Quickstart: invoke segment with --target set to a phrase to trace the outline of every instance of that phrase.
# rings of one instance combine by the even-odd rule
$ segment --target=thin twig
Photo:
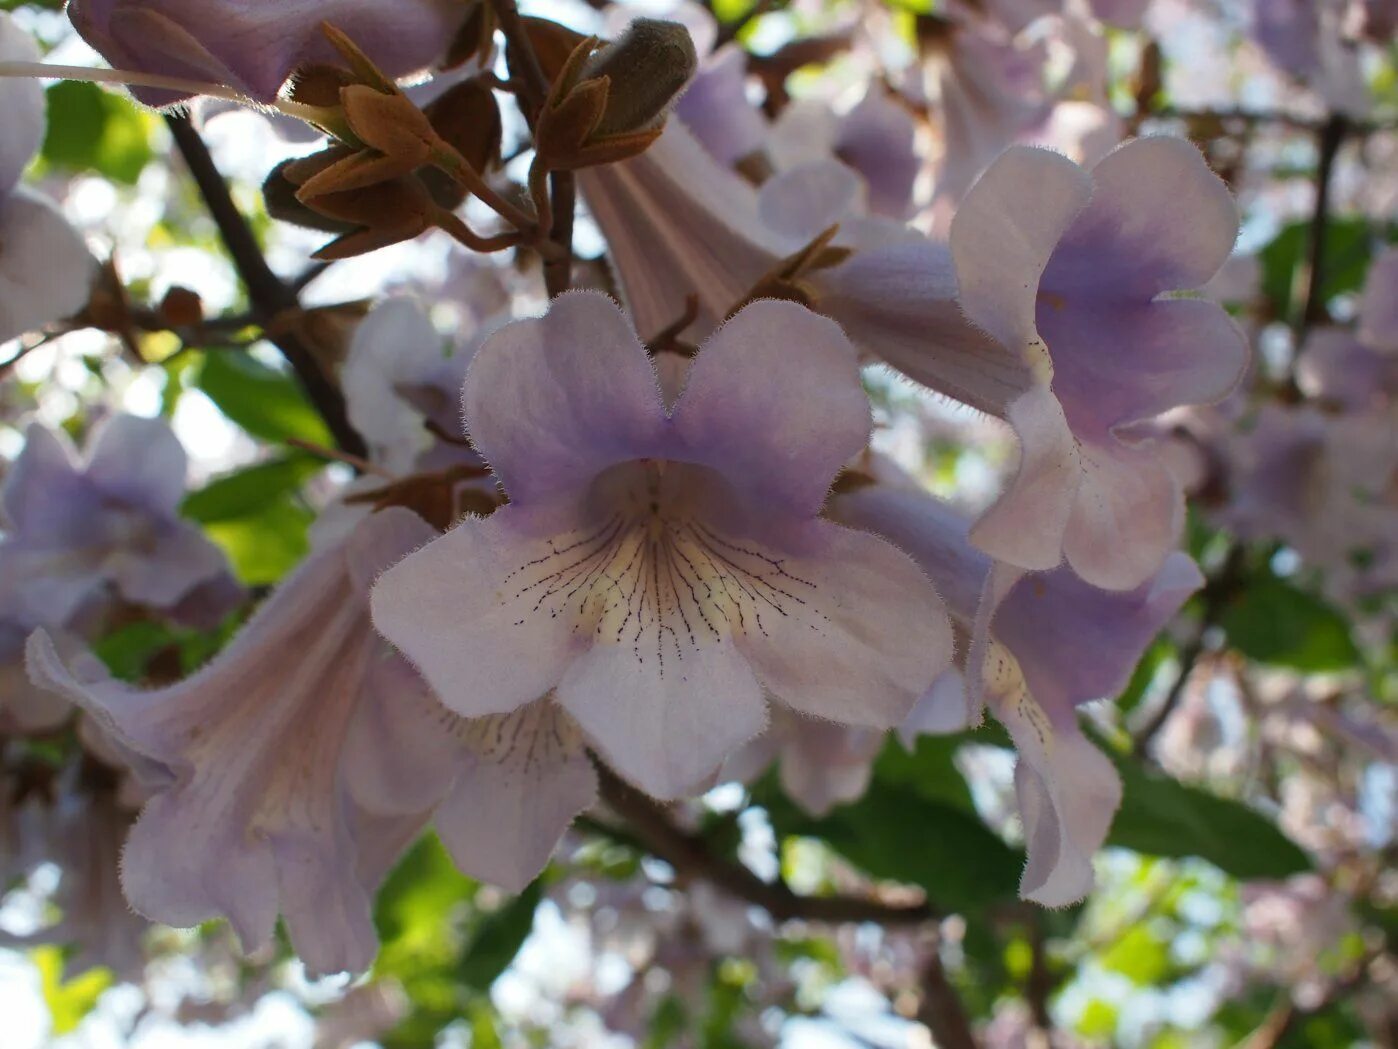
[[[575,176],[569,171],[554,171],[550,176],[553,222],[550,239],[560,249],[550,258],[546,258],[544,264],[544,277],[547,290],[551,298],[571,288],[573,254],[572,247],[576,200]]]
[[[929,1030],[938,1049],[979,1049],[972,1028],[960,998],[951,984],[940,957],[938,946],[934,944],[922,975],[922,994],[918,1009],[917,1017]]]
[[[549,93],[550,85],[522,23],[516,0],[492,0],[492,5],[508,45],[508,58],[511,65],[511,79],[519,81],[519,96],[524,103],[524,115],[532,127]]]
[[[937,919],[937,913],[926,903],[899,905],[863,897],[847,896],[803,896],[795,893],[781,881],[766,883],[745,867],[714,854],[705,840],[676,826],[660,805],[598,763],[602,797],[613,810],[624,817],[636,836],[654,855],[670,864],[682,876],[702,879],[734,896],[766,910],[776,921],[803,920],[835,923],[848,922],[873,922],[885,925],[917,925]]]
[[[172,114],[165,117],[178,148],[216,224],[224,244],[247,291],[253,309],[266,327],[272,319],[286,311],[299,309],[297,293],[271,270],[246,220],[237,207],[201,136],[185,116]],[[355,456],[366,455],[366,444],[350,423],[343,395],[322,369],[307,345],[296,333],[284,329],[267,335],[290,364],[307,396],[323,418],[342,451]]]
[[[1306,267],[1302,275],[1305,291],[1301,309],[1295,316],[1293,327],[1293,343],[1295,354],[1300,353],[1309,329],[1324,316],[1324,266],[1333,175],[1336,157],[1346,137],[1348,128],[1347,119],[1336,113],[1317,132],[1318,163],[1315,201],[1309,227],[1309,249]]]
[[[1333,118],[1313,118],[1284,111],[1231,108],[1192,110],[1173,107],[1160,107],[1144,115],[1152,119],[1174,119],[1192,122],[1231,124],[1243,124],[1248,126],[1271,125],[1301,132],[1319,133],[1323,131]],[[1398,122],[1391,121],[1355,121],[1348,124],[1349,133],[1357,137],[1363,137],[1380,132],[1398,130]]]

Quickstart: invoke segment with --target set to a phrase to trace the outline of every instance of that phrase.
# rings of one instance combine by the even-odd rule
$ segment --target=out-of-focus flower
[[[424,522],[400,508],[367,517],[346,541],[314,554],[282,584],[230,645],[204,669],[177,685],[146,693],[63,665],[49,638],[37,632],[29,643],[29,666],[36,683],[54,689],[79,704],[144,761],[136,769],[152,794],[131,833],[122,864],[122,885],[134,909],[154,920],[181,927],[226,915],[247,950],[269,942],[279,912],[284,915],[295,950],[314,974],[366,968],[376,948],[370,913],[371,893],[399,850],[416,834],[441,787],[435,779],[423,787],[400,777],[394,789],[423,797],[415,805],[375,797],[342,758],[347,734],[359,708],[372,704],[398,705],[422,683],[374,633],[366,609],[368,587],[376,573],[434,533]],[[438,763],[427,762],[422,776],[436,775]]]
[[[838,804],[855,801],[866,792],[872,772],[872,765],[883,744],[885,733],[870,728],[845,725],[804,717],[776,707],[766,733],[747,744],[726,763],[721,778],[750,782],[762,774],[774,761],[779,763],[779,776],[783,792],[812,816],[823,816]]]
[[[1252,35],[1271,61],[1288,74],[1315,90],[1330,108],[1353,117],[1362,117],[1370,107],[1369,91],[1363,77],[1351,9],[1351,0],[1251,0]]]
[[[1390,247],[1373,260],[1368,272],[1359,308],[1359,337],[1367,344],[1375,349],[1391,353],[1398,352],[1398,248]]]
[[[668,413],[644,347],[616,305],[600,294],[576,293],[556,299],[544,318],[514,323],[486,340],[468,371],[463,402],[474,445],[495,471],[511,502],[483,521],[467,520],[387,572],[373,591],[374,622],[423,672],[445,704],[469,718],[509,713],[550,692],[618,771],[658,797],[690,792],[766,722],[764,690],[796,710],[846,723],[888,727],[898,722],[949,659],[950,638],[937,597],[908,557],[880,539],[815,520],[833,472],[865,446],[870,420],[867,399],[859,387],[854,350],[833,324],[791,303],[754,302],[708,340],[691,367],[683,395]],[[778,369],[787,377],[777,398],[761,380]]]
[[[6,116],[0,124],[0,343],[51,321],[77,312],[84,304],[95,268],[84,241],[46,198],[18,184],[22,171],[41,145],[45,126],[45,98],[38,80],[12,77],[0,79],[0,109]],[[4,12],[0,11],[0,61],[36,62],[40,55],[32,39]]]
[[[934,582],[958,625],[971,637],[966,659],[966,696],[947,690],[940,701],[966,705],[959,718],[944,717],[946,723],[975,724],[983,700],[1009,731],[1021,758],[1014,778],[1030,857],[1020,886],[1023,897],[1053,906],[1081,899],[1092,884],[1091,858],[1104,840],[1120,798],[1120,782],[1109,760],[1080,733],[1077,706],[1118,694],[1151,638],[1203,581],[1195,564],[1183,554],[1173,554],[1149,581],[1130,591],[1103,591],[1084,582],[1065,567],[1033,575],[993,562],[968,541],[969,520],[884,466],[885,483],[857,486],[832,498],[830,513],[837,520],[876,532],[908,551]]]
[[[95,604],[101,606],[114,597],[149,608],[172,610],[201,586],[226,578],[229,569],[223,553],[177,512],[185,487],[186,453],[165,421],[121,414],[102,424],[82,462],[63,436],[36,423],[28,427],[24,449],[12,465],[0,490],[5,536],[0,541],[0,571],[8,576],[12,599],[33,622],[61,628]]]
[[[901,220],[907,218],[914,205],[913,192],[923,161],[916,147],[916,125],[908,109],[882,88],[871,87],[862,100],[842,116],[818,101],[797,101],[786,107],[774,122],[766,144],[767,153],[778,172],[835,158],[858,174],[864,181],[869,212]]]
[[[368,4],[358,0],[333,0],[312,4],[269,4],[256,0],[74,0],[68,6],[68,13],[81,36],[117,68],[225,84],[260,102],[272,102],[297,68],[314,63],[334,63],[338,56],[322,35],[321,24],[328,21],[359,43],[376,65],[392,78],[417,72],[443,57],[469,9],[457,0],[400,0]],[[172,105],[189,96],[142,88],[135,93],[150,105]]]
[[[1050,569],[1063,558],[1091,584],[1131,589],[1156,573],[1182,524],[1182,503],[1175,483],[1149,441],[1132,433],[1132,428],[1175,406],[1220,400],[1235,385],[1245,369],[1249,351],[1241,333],[1220,306],[1205,300],[1167,297],[1167,293],[1201,287],[1215,274],[1232,248],[1239,218],[1232,197],[1190,143],[1171,138],[1146,138],[1122,145],[1089,172],[1048,151],[1017,147],[1004,154],[979,181],[955,216],[951,236],[961,303],[968,316],[1002,345],[1005,357],[981,376],[929,348],[922,369],[909,374],[1009,420],[1021,440],[1020,463],[1005,492],[978,523],[972,537],[998,559],[1031,569]]]

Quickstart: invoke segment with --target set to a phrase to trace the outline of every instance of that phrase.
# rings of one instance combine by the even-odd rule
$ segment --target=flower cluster
[[[56,938],[96,939],[121,837],[120,889],[139,916],[183,929],[226,918],[244,952],[273,952],[278,922],[310,975],[369,970],[380,947],[374,899],[408,849],[434,835],[460,873],[513,894],[572,891],[575,824],[670,861],[676,886],[722,887],[783,916],[924,923],[948,909],[925,880],[870,847],[863,802],[896,784],[999,857],[1023,858],[1019,897],[1055,909],[1086,898],[1131,782],[1158,783],[1143,761],[1208,778],[1212,702],[1192,672],[1248,597],[1243,576],[1294,590],[1287,557],[1325,575],[1323,593],[1370,612],[1398,582],[1398,249],[1378,252],[1362,288],[1329,316],[1318,283],[1291,325],[1288,370],[1265,381],[1252,345],[1259,322],[1222,294],[1242,217],[1218,155],[1115,109],[1108,34],[1147,32],[1142,0],[949,0],[913,23],[906,70],[791,99],[786,76],[828,48],[870,64],[852,30],[756,56],[702,10],[654,19],[607,11],[608,40],[486,0],[267,4],[240,0],[70,0],[69,21],[146,106],[163,107],[177,147],[232,257],[247,301],[171,284],[157,306],[149,273],[125,282],[115,250],[100,270],[58,206],[19,181],[44,138],[44,97],[35,79],[0,76],[0,341],[20,339],[6,370],[84,328],[116,347],[86,416],[35,393],[0,489],[0,733],[50,761],[40,789],[0,784],[0,844],[30,834],[20,809],[45,794],[48,834],[82,835]],[[754,874],[693,800],[732,782],[875,877],[919,884],[810,898]],[[265,257],[197,121],[201,94],[268,108],[304,124],[316,151],[256,161],[276,254]],[[1380,35],[1381,5],[1355,30],[1334,5],[1256,4],[1256,44],[1292,77],[1339,92],[1335,48]],[[209,438],[178,407],[192,388],[257,441],[228,441],[237,466],[189,498],[187,440]],[[942,747],[980,739],[1014,754],[999,783],[1010,819],[982,818],[997,784],[918,757]],[[1085,707],[1155,685],[1133,673],[1163,631],[1179,681],[1128,719]],[[752,930],[694,896],[671,914],[741,955]],[[1317,713],[1293,691],[1259,716],[1367,734],[1337,708]],[[311,308],[307,285],[379,268],[374,295]],[[1320,875],[1275,893],[1324,912],[1323,940],[1344,924]],[[0,71],[31,69],[39,49],[0,13]],[[708,956],[676,936],[650,946],[677,979],[703,972]],[[336,236],[295,279],[272,270],[308,231]],[[940,980],[940,940],[884,945]],[[967,877],[951,881],[954,906],[978,922],[990,915]],[[133,953],[129,923],[88,961],[116,966]],[[1193,597],[1203,619],[1193,639],[1170,640],[1170,625]],[[1143,107],[1162,89],[1146,50],[1136,94]],[[1335,101],[1321,145],[1363,112]],[[659,1008],[639,981],[614,1014]],[[1217,857],[1217,830],[1197,827],[1208,843],[1161,854]],[[1154,845],[1138,805],[1121,837]],[[941,1013],[928,1020],[940,1044],[963,1044]],[[1316,27],[1309,42],[1282,10],[1300,6]],[[932,461],[943,434],[956,451],[949,472]],[[1270,633],[1247,654],[1265,661],[1280,643]],[[1243,700],[1252,684],[1218,655]],[[393,269],[411,247],[426,270]],[[29,870],[16,847],[0,874]],[[1050,78],[1051,52],[1073,59]]]

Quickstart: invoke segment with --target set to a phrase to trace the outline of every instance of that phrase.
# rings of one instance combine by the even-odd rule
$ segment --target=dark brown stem
[[[550,85],[522,23],[516,0],[492,0],[492,4],[506,40],[512,80],[519,81],[519,94],[526,118],[532,126],[549,93]]]
[[[165,117],[177,147],[200,192],[248,294],[253,310],[264,328],[286,311],[299,309],[297,293],[271,270],[246,220],[237,207],[202,138],[185,116],[172,114]],[[280,349],[305,392],[324,420],[342,451],[362,457],[367,451],[364,441],[349,422],[344,396],[320,366],[307,345],[295,333],[283,328],[274,334],[268,330],[267,337]]]
[[[575,178],[571,171],[553,171],[550,176],[553,223],[549,239],[561,249],[551,258],[544,259],[544,277],[547,290],[551,298],[571,288],[573,254],[572,245],[576,198]]]
[[[1325,316],[1324,291],[1324,265],[1335,160],[1347,134],[1348,124],[1344,116],[1334,115],[1317,131],[1318,164],[1315,201],[1309,228],[1309,252],[1303,279],[1305,291],[1302,308],[1295,316],[1293,345],[1295,354],[1301,353],[1309,328]]]
[[[597,766],[602,797],[609,807],[625,819],[635,835],[656,856],[671,865],[681,877],[702,879],[734,896],[766,910],[776,921],[803,920],[834,923],[849,922],[871,922],[887,925],[917,925],[934,920],[939,915],[926,903],[899,905],[863,897],[847,896],[804,896],[796,894],[781,881],[766,883],[745,867],[715,854],[704,839],[675,826],[662,806],[615,775],[599,762]]]
[[[1026,981],[1025,996],[1030,1008],[1031,1017],[1034,1027],[1049,1036],[1054,1029],[1049,1009],[1049,1003],[1056,981],[1048,963],[1047,945],[1041,915],[1033,911],[1029,915],[1030,927],[1031,965]]]
[[[938,1049],[978,1049],[971,1025],[959,996],[950,982],[935,944],[922,975],[922,994],[918,1009],[917,1017],[929,1030]]]

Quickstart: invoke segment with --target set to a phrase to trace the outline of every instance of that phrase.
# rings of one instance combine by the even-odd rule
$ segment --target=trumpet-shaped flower
[[[184,493],[187,454],[164,421],[118,414],[101,427],[82,463],[62,436],[35,423],[28,428],[25,446],[0,487],[0,501],[6,533],[0,544],[0,569],[9,576],[8,591],[20,610],[34,621],[56,627],[69,623],[77,613],[115,594],[134,604],[171,611],[202,587],[225,579],[228,571],[225,556],[195,527],[179,518],[178,507]]]
[[[1067,568],[1032,574],[994,562],[969,543],[967,520],[905,478],[889,480],[833,497],[830,513],[837,520],[881,534],[909,552],[937,585],[954,619],[970,635],[965,692],[935,693],[927,698],[968,707],[939,720],[952,725],[977,721],[982,701],[1008,729],[1020,756],[1014,779],[1028,847],[1028,863],[1021,882],[1021,896],[1049,905],[1064,905],[1082,897],[1092,885],[1091,857],[1103,842],[1120,799],[1120,781],[1109,760],[1079,731],[1076,709],[1081,703],[1117,695],[1150,640],[1203,580],[1195,564],[1183,554],[1172,554],[1151,580],[1131,591],[1103,591],[1084,582]]]
[[[467,718],[511,713],[550,693],[615,768],[658,797],[689,792],[766,722],[764,691],[794,709],[832,720],[883,727],[896,724],[949,659],[949,631],[936,594],[910,559],[883,540],[816,519],[834,472],[866,443],[871,418],[851,346],[834,324],[791,303],[758,301],[738,314],[702,346],[678,402],[668,412],[644,347],[615,303],[593,292],[558,297],[545,317],[510,324],[483,343],[468,372],[462,397],[473,440],[510,497],[510,503],[484,520],[467,519],[384,574],[373,591],[374,623],[417,665],[444,703]]]
[[[1020,463],[1007,489],[975,527],[976,543],[999,559],[1030,569],[1051,569],[1064,557],[1079,575],[1098,586],[1129,590],[1157,572],[1181,525],[1182,505],[1177,486],[1149,441],[1133,438],[1130,428],[1176,406],[1218,401],[1234,386],[1246,366],[1248,349],[1240,331],[1216,303],[1170,294],[1202,286],[1216,273],[1231,250],[1239,221],[1232,197],[1191,144],[1174,138],[1148,138],[1126,143],[1089,172],[1049,151],[1020,147],[1007,151],[974,186],[952,223],[951,242],[962,307],[1006,352],[979,379],[965,366],[947,374],[972,404],[984,405],[1012,424],[1021,442]],[[944,359],[931,348],[914,377],[940,389]],[[1006,360],[1021,368],[1017,380]]]
[[[152,795],[134,827],[124,854],[121,883],[134,909],[154,920],[185,927],[225,915],[249,950],[270,940],[279,911],[284,915],[293,945],[313,973],[364,969],[372,958],[376,941],[370,916],[371,891],[403,845],[418,831],[441,785],[433,763],[423,770],[428,782],[395,780],[396,798],[372,792],[342,761],[349,729],[365,705],[409,703],[422,684],[375,635],[367,613],[368,588],[376,573],[434,533],[411,512],[396,507],[367,517],[345,541],[315,553],[284,581],[231,644],[204,669],[177,685],[148,692],[74,673],[60,661],[48,636],[39,631],[29,641],[29,666],[36,683],[62,693],[78,703],[137,755]]]
[[[117,68],[213,82],[230,86],[261,102],[271,102],[294,71],[304,64],[337,62],[339,57],[321,33],[321,23],[328,21],[354,40],[386,75],[396,77],[419,71],[442,56],[466,15],[466,7],[455,0],[328,0],[316,3],[266,3],[261,0],[71,0],[68,15],[83,38]],[[136,93],[150,105],[170,105],[189,96],[143,88]]]

